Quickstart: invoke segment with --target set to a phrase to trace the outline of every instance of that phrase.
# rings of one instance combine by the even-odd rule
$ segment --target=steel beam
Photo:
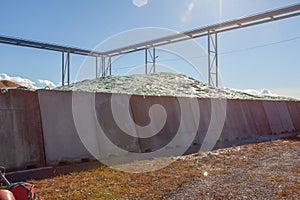
[[[69,86],[70,84],[70,52],[68,52],[67,55],[67,82]]]
[[[154,47],[153,49],[153,73],[157,72],[156,71],[156,52],[154,51],[156,51]]]
[[[65,70],[64,63],[64,52],[62,52],[62,86],[64,86]]]
[[[145,74],[148,74],[148,50],[146,47],[145,52]]]
[[[218,33],[260,24],[288,18],[298,16],[300,15],[300,4],[295,4],[289,6],[252,15],[228,21],[194,29],[177,34],[167,36],[150,40],[135,44],[126,46],[119,48],[110,50],[103,52],[99,52],[91,50],[78,48],[36,41],[13,37],[3,36],[0,35],[0,43],[41,49],[48,50],[63,52],[69,52],[73,54],[88,56],[99,57],[103,55],[108,56],[114,56],[124,54],[141,50],[151,46],[152,47],[156,47],[168,44],[186,40],[199,37],[207,36],[207,32],[209,31]]]
[[[156,71],[156,50],[157,49],[153,48],[152,49],[152,54],[150,50],[152,48],[147,48],[146,50],[145,48],[145,74],[150,74],[151,72],[155,73]],[[148,67],[148,63],[152,63],[152,66],[149,70]],[[147,60],[149,59],[150,56],[151,61]]]
[[[208,84],[211,85],[212,85],[211,82],[211,50],[210,43],[211,45],[210,38],[210,34],[208,31],[208,38],[207,36],[208,40],[208,51],[207,49],[208,55]]]
[[[103,56],[101,56],[101,61],[102,75],[100,76],[105,77],[106,75],[105,70],[106,66],[104,65],[106,65],[105,61],[106,63],[106,58]]]
[[[209,85],[218,87],[218,82],[219,84],[218,77],[218,52],[217,37],[217,33],[210,34],[212,33],[208,32],[208,71],[208,83]]]
[[[96,80],[98,77],[98,57],[96,57],[96,69],[95,67],[96,71]]]
[[[109,75],[112,75],[112,64],[111,57],[109,57],[108,60],[108,65]]]
[[[138,51],[146,49],[149,47],[156,47],[187,40],[200,37],[208,36],[208,32],[214,33],[218,33],[247,27],[265,23],[284,19],[292,17],[299,16],[300,14],[300,4],[296,4],[289,6],[273,10],[272,10],[257,14],[232,20],[203,27],[183,32],[178,34],[178,33],[171,35],[146,41],[139,43],[126,46],[120,48],[114,49],[108,51],[102,52],[105,55],[115,56],[119,55]]]
[[[209,84],[218,86],[218,63],[217,40],[217,34],[220,33],[233,30],[280,20],[300,15],[300,4],[295,4],[285,7],[268,11],[253,15],[219,23],[187,31],[178,34],[174,34],[167,36],[146,41],[103,52],[99,52],[91,50],[77,48],[35,41],[12,37],[0,36],[0,43],[21,46],[55,51],[62,52],[62,85],[64,85],[65,81],[66,66],[64,66],[64,53],[67,52],[67,65],[68,85],[70,82],[70,54],[76,54],[86,56],[101,57],[102,63],[102,76],[106,76],[105,58],[125,54],[142,50],[145,50],[145,73],[148,74],[148,67],[147,52],[151,46],[153,49],[153,55],[152,59],[154,73],[156,70],[155,61],[156,63],[155,48],[164,45],[206,36],[209,38],[209,44],[210,46],[208,52],[209,56]],[[211,42],[214,43],[214,48],[211,52]],[[215,34],[214,42],[212,40],[211,34]],[[111,76],[111,62],[109,68]],[[215,76],[215,81],[213,82],[212,76]],[[213,52],[213,60],[211,57]]]
[[[72,47],[60,45],[47,43],[43,42],[35,41],[19,38],[14,37],[2,36],[0,34],[0,43],[14,45],[28,47],[41,49],[48,50],[56,51],[61,52],[71,52],[69,53],[76,54],[86,56],[92,56],[94,57],[104,55],[100,52],[84,49]]]
[[[70,52],[67,52],[67,56],[65,60],[65,52],[62,52],[62,86],[66,85],[65,84],[65,77],[67,73],[67,83],[69,86],[70,82]]]
[[[114,56],[128,53],[138,51],[150,47],[156,47],[168,44],[186,40],[199,37],[207,36],[208,31],[218,33],[260,24],[292,17],[299,16],[300,4],[295,4],[290,6],[268,11],[253,15],[236,19],[199,28],[187,31],[177,34],[175,34],[147,41],[103,52],[99,52],[91,50],[77,48],[48,43],[41,42],[12,37],[4,36],[0,36],[0,43],[22,46],[35,48],[55,51],[64,52],[68,52],[79,55],[99,57],[103,55],[108,56]]]
[[[216,87],[220,86],[219,85],[219,71],[218,67],[219,69],[218,62],[218,39],[217,35],[218,36],[216,32],[215,35],[215,64],[216,70],[215,68],[216,73],[216,77],[215,79],[216,83]]]

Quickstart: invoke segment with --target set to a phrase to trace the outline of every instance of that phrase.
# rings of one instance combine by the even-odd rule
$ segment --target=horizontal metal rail
[[[0,36],[0,43],[22,46],[54,51],[63,52],[68,52],[72,54],[76,54],[85,56],[102,57],[100,56],[110,57],[133,52],[146,49],[150,47],[156,47],[169,44],[191,39],[206,36],[210,33],[218,33],[247,27],[260,24],[283,19],[300,15],[300,4],[295,4],[290,6],[268,11],[261,13],[224,22],[195,29],[159,38],[142,42],[136,44],[130,45],[115,49],[110,50],[103,52],[99,52],[91,50],[72,47],[35,41],[12,37],[4,36]]]
[[[36,41],[29,40],[18,38],[3,36],[0,35],[0,43],[8,44],[13,45],[28,47],[41,49],[48,50],[56,51],[61,52],[69,52],[69,53],[81,55],[86,56],[91,56],[98,57],[104,54],[102,54],[102,53],[90,50],[77,48],[67,46],[63,46],[54,44],[47,43]]]
[[[155,39],[146,41],[139,43],[122,47],[120,48],[110,50],[102,53],[107,56],[115,56],[142,50],[153,47],[156,47],[169,44],[191,39],[200,37],[207,36],[212,33],[218,33],[247,27],[265,23],[279,20],[300,15],[300,4],[296,4],[290,6],[281,8],[274,10],[268,11],[258,14],[240,18],[224,22],[195,29]]]

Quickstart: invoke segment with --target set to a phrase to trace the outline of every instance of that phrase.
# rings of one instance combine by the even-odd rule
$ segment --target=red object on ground
[[[19,182],[18,183],[14,183],[9,186],[8,189],[13,193],[14,197],[18,200],[32,200],[36,199],[35,194],[35,192],[34,185],[29,183]]]
[[[1,189],[0,192],[0,200],[15,200],[15,198],[12,192],[8,191],[10,190]]]

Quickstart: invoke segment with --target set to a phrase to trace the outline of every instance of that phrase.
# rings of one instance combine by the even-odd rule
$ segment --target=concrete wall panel
[[[272,134],[281,134],[284,128],[283,128],[280,116],[279,110],[277,108],[277,103],[274,101],[264,101],[263,103],[264,109],[266,113],[268,119],[272,132]]]
[[[286,102],[287,107],[289,111],[291,119],[293,123],[293,125],[295,129],[295,131],[300,132],[300,102],[294,102],[290,101],[292,102]]]
[[[93,157],[90,154],[86,149],[80,139],[76,130],[73,118],[72,109],[72,92],[61,91],[57,91],[39,90],[38,93],[41,112],[42,120],[42,124],[44,136],[45,149],[46,159],[47,165],[54,165],[58,164],[62,162],[77,162],[82,160],[80,159],[91,158]]]
[[[169,151],[175,155],[177,154],[174,152],[180,149],[184,152],[196,151],[199,147],[200,142],[196,136],[197,134],[197,128],[199,121],[194,119],[199,119],[199,107],[197,99],[168,97],[153,97],[133,96],[131,99],[131,104],[133,116],[137,127],[137,135],[139,135],[139,142],[142,152],[153,152],[162,149]],[[145,126],[148,128],[142,129],[137,126]],[[145,138],[142,134],[142,132],[147,133]],[[155,112],[154,106],[157,106]]]
[[[174,141],[173,146],[176,148],[181,148],[187,151],[184,152],[186,153],[196,152],[199,150],[201,142],[197,136],[200,117],[200,113],[199,104],[197,100],[198,99],[195,99],[179,97],[180,98],[177,98],[180,104],[180,118],[181,120],[179,130],[178,130],[176,139]]]
[[[248,107],[255,124],[257,134],[262,136],[265,135],[272,135],[272,131],[270,126],[269,121],[264,108],[262,101],[258,101],[256,100],[250,101],[251,100],[247,101]]]
[[[201,141],[203,137],[203,139],[200,151],[209,151],[215,148],[216,145],[221,145],[220,141],[222,140],[226,140],[224,139],[229,137],[228,136],[227,132],[224,134],[221,133],[224,128],[226,117],[226,108],[227,100],[223,99],[210,99],[209,101],[210,109],[206,111],[210,111],[210,116],[209,123],[206,128],[208,130],[202,135],[200,135]],[[201,113],[201,114],[200,118],[206,114],[207,113]]]
[[[7,93],[0,95],[0,143],[1,147],[0,156],[0,164],[5,166],[9,169],[21,169],[49,165],[56,165],[62,162],[77,162],[85,158],[94,159],[94,157],[104,159],[114,157],[124,157],[124,161],[135,153],[144,153],[155,152],[165,148],[169,151],[170,155],[176,155],[177,149],[187,149],[187,153],[196,152],[200,149],[204,151],[243,143],[259,141],[263,138],[265,139],[276,133],[279,137],[285,133],[294,133],[300,130],[300,102],[292,102],[261,101],[253,100],[195,99],[185,98],[165,97],[99,93],[75,92],[41,90],[37,92],[17,91],[12,90]],[[72,107],[74,93],[78,97],[76,107],[77,115],[82,115],[79,121],[74,116],[74,111]]]
[[[276,102],[276,106],[278,110],[279,114],[279,117],[281,121],[282,127],[283,128],[282,133],[286,133],[293,132],[295,130],[290,114],[286,104],[286,102]]]
[[[199,108],[200,112],[200,118],[198,126],[198,130],[197,137],[200,144],[200,145],[202,144],[207,133],[208,129],[211,119],[211,99],[198,99]]]
[[[180,124],[180,120],[181,112],[179,103],[177,98],[171,97],[149,97],[137,96],[133,96],[131,103],[132,112],[133,112],[134,121],[138,123],[138,125],[147,125],[151,123],[148,130],[148,134],[152,136],[144,138],[139,137],[139,142],[142,152],[152,152],[160,149],[164,147],[174,138],[178,131]],[[153,112],[153,121],[156,121],[156,123],[151,121],[149,117],[149,111],[151,106],[156,104],[161,106],[159,107],[164,110],[164,112],[160,111]],[[157,127],[157,121],[164,121],[163,125],[158,132],[159,127]],[[142,135],[141,131],[138,131],[138,135]],[[152,129],[155,132],[151,132]]]
[[[271,129],[273,134],[279,134],[292,132],[295,129],[287,107],[285,102],[273,101],[264,101],[263,103],[265,111],[267,115]]]
[[[242,109],[243,110],[241,110],[243,118],[244,123],[244,127],[243,127],[245,130],[244,129],[245,135],[242,137],[246,138],[251,137],[253,135],[258,135],[258,132],[257,132],[255,120],[252,115],[250,111],[252,105],[250,100],[238,100],[242,103],[240,104]]]
[[[241,104],[240,100],[227,100],[226,118],[224,126],[222,133],[222,137],[227,140],[229,141],[240,140],[246,132],[246,123],[243,114],[242,109],[240,104]]]
[[[103,93],[96,93],[95,104],[96,113],[98,120],[99,124],[107,138],[113,143],[104,145],[100,143],[99,145],[106,149],[111,149],[111,152],[107,151],[107,155],[102,155],[102,157],[121,156],[119,152],[113,150],[112,146],[116,146],[125,151],[126,152],[141,152],[137,133],[136,128],[132,120],[133,115],[131,110],[130,101],[130,96],[123,94],[114,94],[113,101],[112,100],[112,95]],[[112,111],[112,107],[115,107],[116,111]]]
[[[0,164],[4,166],[9,170],[28,169],[28,168],[41,167],[45,165],[44,158],[44,153],[41,123],[41,119],[38,101],[38,97],[36,92],[17,90],[9,90],[8,93],[0,94]]]

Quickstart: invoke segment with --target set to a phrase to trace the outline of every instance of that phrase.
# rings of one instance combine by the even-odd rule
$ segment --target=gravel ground
[[[269,142],[246,145],[239,147],[218,150],[204,155],[192,155],[179,159],[183,161],[188,160],[194,162],[195,167],[199,167],[199,171],[203,172],[171,193],[164,195],[162,199],[300,199],[300,147],[299,136],[289,140],[281,140]]]
[[[199,152],[195,154],[173,158],[156,159],[151,161],[139,161],[131,167],[144,167],[152,163],[165,162],[165,159],[172,159],[175,161],[165,168],[157,171],[144,173],[127,173],[112,169],[104,166],[90,171],[69,174],[56,177],[49,179],[30,181],[35,184],[38,197],[41,200],[46,199],[120,199],[193,199],[256,199],[300,199],[300,135],[291,138],[232,147],[205,153]]]

